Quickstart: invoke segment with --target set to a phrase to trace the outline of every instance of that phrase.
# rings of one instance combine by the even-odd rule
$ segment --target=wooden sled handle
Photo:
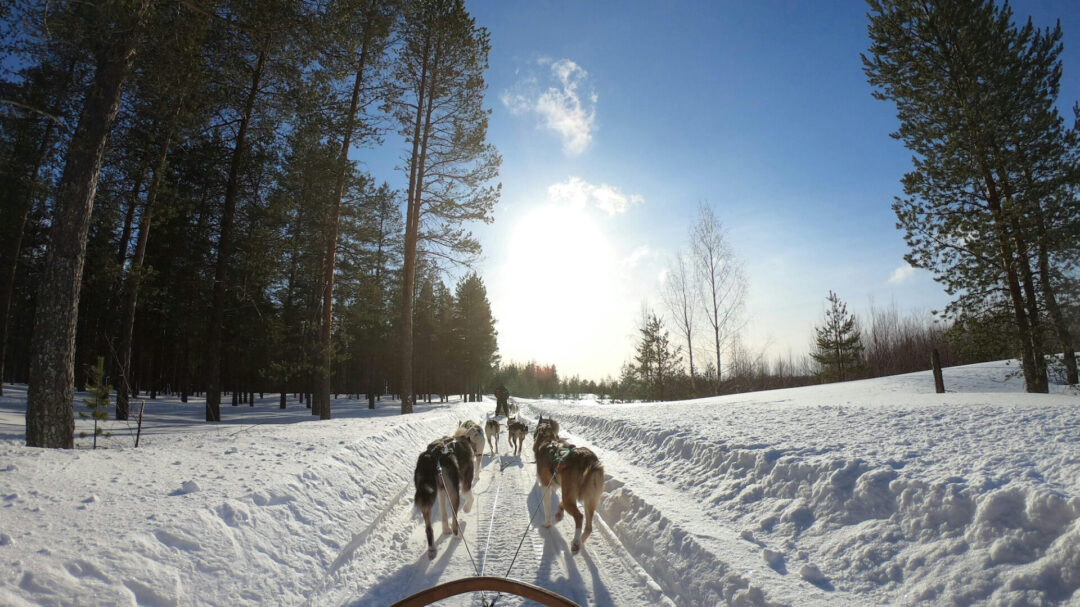
[[[549,607],[582,607],[578,604],[546,589],[513,579],[489,576],[473,576],[450,581],[418,592],[395,603],[390,607],[423,607],[446,598],[470,592],[483,591],[496,591],[516,595],[540,603]]]

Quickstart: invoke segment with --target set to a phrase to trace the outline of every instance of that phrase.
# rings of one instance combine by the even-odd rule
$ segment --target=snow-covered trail
[[[437,507],[432,517],[438,553],[434,561],[427,558],[423,522],[412,502],[413,487],[410,483],[367,528],[359,530],[331,567],[326,578],[304,604],[311,605],[383,606],[431,586],[473,575],[506,576],[552,590],[583,605],[670,604],[597,515],[593,533],[580,555],[570,555],[569,539],[573,533],[573,518],[568,516],[550,528],[544,528],[540,489],[536,481],[531,436],[527,437],[520,457],[506,453],[509,448],[504,426],[497,455],[485,453],[478,482],[474,486],[475,499],[471,513],[458,512],[463,536],[442,535]],[[497,593],[464,594],[442,601],[440,605],[482,605],[484,598],[493,599]],[[531,603],[515,596],[502,595],[497,604],[510,606]]]
[[[430,441],[453,430],[460,419],[480,419],[494,410],[493,402],[418,403],[414,415],[400,416],[399,403],[335,400],[334,420],[315,421],[303,405],[280,409],[273,394],[248,407],[229,408],[227,422],[204,424],[202,402],[148,401],[141,446],[134,450],[132,428],[112,420],[97,451],[82,437],[74,450],[42,450],[24,446],[25,386],[14,386],[0,398],[0,605],[239,605],[387,605],[424,588],[477,573],[504,575],[524,534],[522,549],[509,576],[558,592],[585,605],[638,607],[664,604],[748,607],[893,604],[1080,607],[1080,408],[1073,388],[1047,395],[1025,394],[1011,364],[989,363],[945,370],[948,394],[936,395],[928,373],[673,403],[603,404],[591,399],[516,401],[533,428],[539,414],[559,420],[563,437],[594,450],[605,464],[605,493],[583,554],[569,556],[572,520],[542,529],[534,462],[528,437],[521,458],[510,457],[504,431],[500,457],[484,457],[472,512],[462,515],[464,538],[439,535],[437,559],[428,561],[422,521],[413,504],[412,476],[417,456]],[[478,595],[449,598],[443,605],[481,605]],[[499,606],[524,603],[504,595]]]

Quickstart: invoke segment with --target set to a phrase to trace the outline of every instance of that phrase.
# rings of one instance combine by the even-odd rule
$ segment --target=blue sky
[[[555,363],[563,376],[576,374],[595,379],[617,374],[621,364],[632,356],[635,328],[643,301],[661,313],[660,277],[676,250],[687,245],[687,230],[700,201],[710,205],[722,222],[749,281],[744,341],[753,351],[799,356],[809,351],[814,325],[822,319],[827,291],[834,290],[856,313],[895,302],[902,312],[939,309],[949,300],[927,272],[906,270],[904,244],[890,206],[904,172],[910,169],[910,153],[887,135],[897,127],[894,105],[873,99],[859,59],[868,46],[866,4],[856,1],[673,2],[538,2],[487,0],[466,3],[492,40],[486,105],[492,109],[489,137],[503,155],[503,195],[491,226],[476,226],[486,255],[480,267],[497,321],[502,359]],[[1080,96],[1080,6],[1071,1],[1031,0],[1011,3],[1017,16],[1045,27],[1060,17],[1065,35],[1061,105],[1068,110]]]

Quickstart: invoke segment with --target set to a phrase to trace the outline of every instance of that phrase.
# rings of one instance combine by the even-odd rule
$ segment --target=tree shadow
[[[289,395],[286,409],[280,409],[279,393],[266,393],[261,397],[255,398],[253,405],[243,404],[234,407],[229,404],[229,396],[222,394],[221,422],[209,424],[205,421],[205,397],[189,397],[188,402],[181,402],[179,395],[160,395],[155,399],[136,397],[131,399],[131,418],[127,421],[108,420],[105,428],[112,436],[106,446],[127,446],[133,444],[138,429],[136,419],[141,403],[145,402],[141,432],[143,437],[172,434],[178,431],[194,431],[241,432],[252,426],[268,424],[292,424],[319,420],[306,405]],[[0,398],[0,439],[24,441],[27,385],[23,384],[4,385],[4,396]],[[331,419],[369,419],[401,415],[400,400],[384,398],[375,409],[368,409],[367,399],[335,398],[331,401]],[[73,406],[77,435],[86,423],[78,414],[88,412],[83,400],[90,394],[76,391]],[[460,403],[460,399],[452,399],[447,402],[419,403],[414,404],[414,412],[421,413],[447,409]],[[109,410],[111,419],[116,407],[114,403]],[[115,404],[115,393],[111,398]]]

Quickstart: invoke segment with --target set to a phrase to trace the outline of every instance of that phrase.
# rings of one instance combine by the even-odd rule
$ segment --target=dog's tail
[[[437,496],[437,470],[435,456],[428,452],[424,452],[418,458],[414,475],[415,495],[414,499],[417,507],[423,511],[429,511],[434,506]]]
[[[605,471],[603,466],[599,459],[594,458],[586,467],[582,475],[582,489],[581,493],[582,497],[591,496],[598,502],[600,496],[603,492],[605,479]]]

